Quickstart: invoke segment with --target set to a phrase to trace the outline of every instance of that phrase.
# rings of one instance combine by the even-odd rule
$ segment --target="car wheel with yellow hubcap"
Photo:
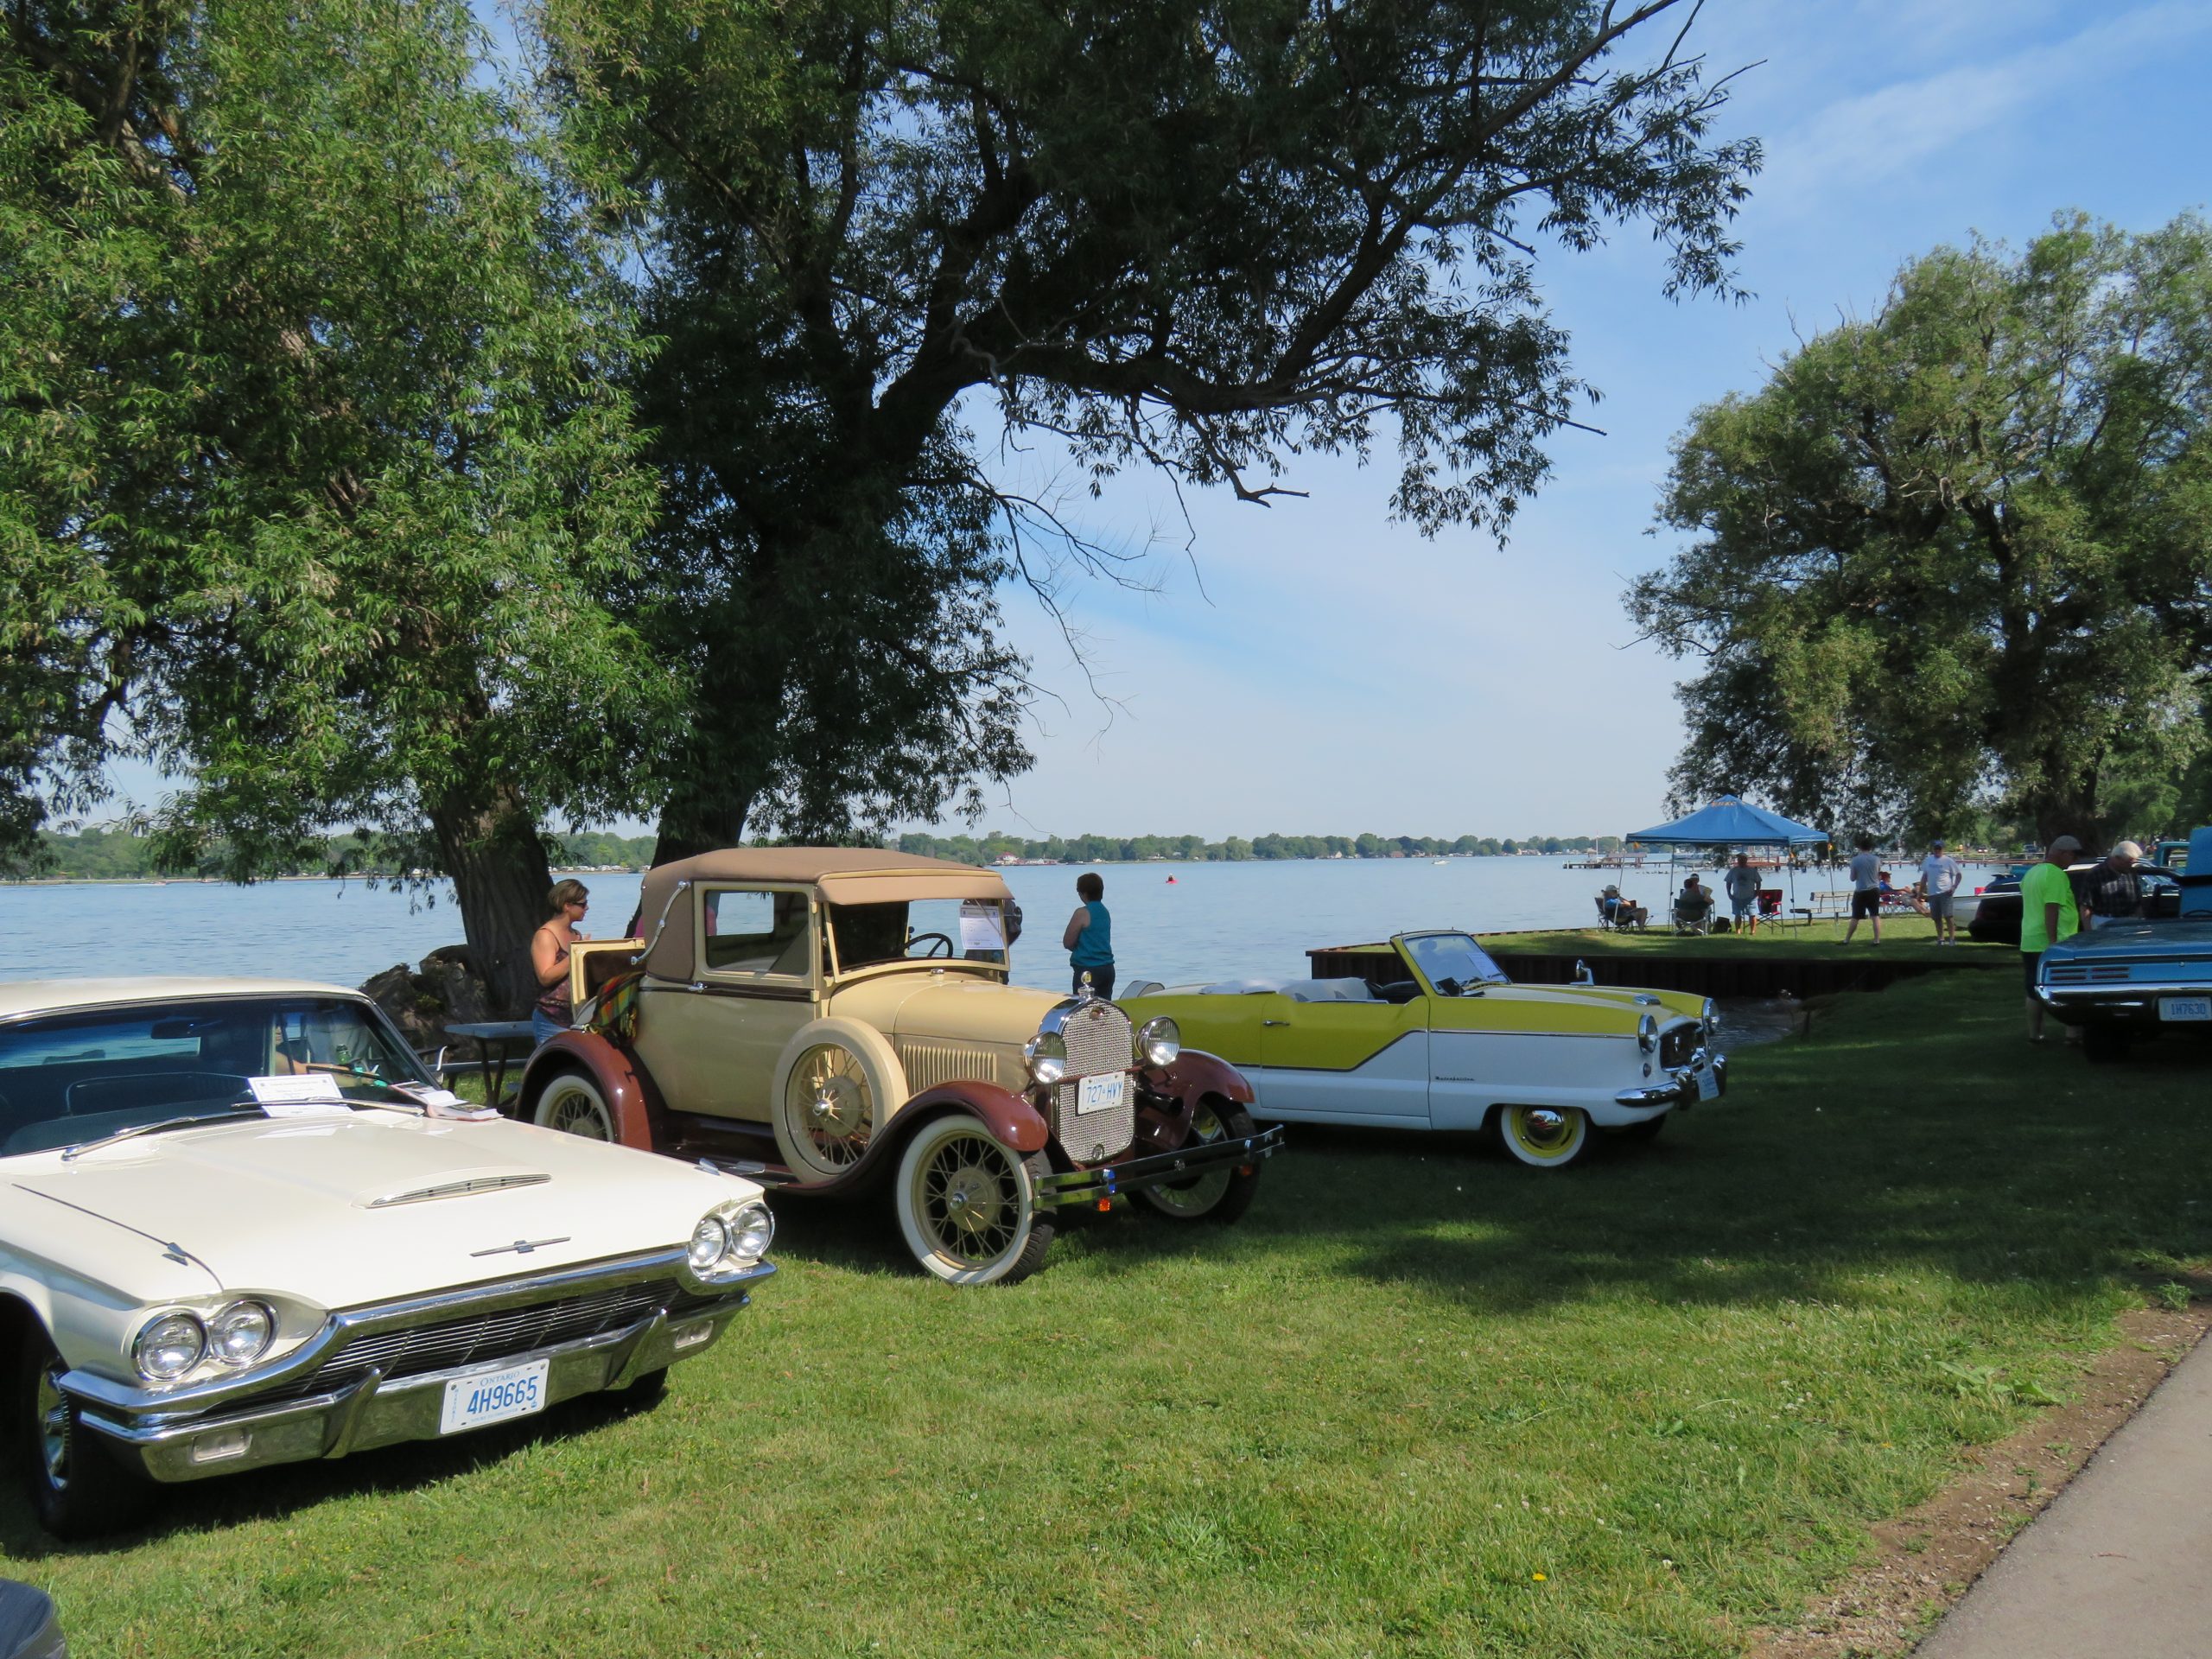
[[[1586,1114],[1579,1108],[1506,1105],[1497,1109],[1495,1127],[1499,1141],[1513,1157],[1528,1166],[1548,1169],[1564,1167],[1580,1159],[1591,1142],[1590,1125]]]
[[[898,1219],[906,1243],[919,1264],[946,1283],[966,1285],[1014,1284],[1041,1266],[1055,1229],[1036,1204],[1037,1183],[1050,1169],[1041,1154],[1022,1154],[1001,1143],[979,1119],[962,1113],[935,1118],[917,1131],[902,1153],[896,1184]]]

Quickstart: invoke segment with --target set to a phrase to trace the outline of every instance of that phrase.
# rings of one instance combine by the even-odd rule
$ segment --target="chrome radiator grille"
[[[674,1319],[716,1299],[686,1291],[672,1278],[409,1328],[356,1335],[311,1373],[270,1395],[256,1396],[256,1402],[331,1391],[350,1385],[373,1367],[382,1367],[389,1381],[476,1363],[490,1363],[537,1349],[624,1329],[664,1308]]]
[[[909,1088],[916,1092],[953,1081],[977,1081],[992,1083],[1017,1093],[1027,1086],[1027,1071],[1018,1060],[1009,1060],[988,1048],[973,1045],[900,1039],[894,1040],[894,1049],[906,1072]]]
[[[1054,1133],[1071,1160],[1079,1164],[1096,1163],[1120,1154],[1135,1138],[1135,1078],[1126,1077],[1120,1106],[1077,1116],[1078,1078],[1103,1073],[1127,1072],[1132,1063],[1132,1027],[1128,1014],[1109,1001],[1092,1001],[1071,1012],[1062,1030],[1067,1051],[1069,1080],[1058,1086],[1054,1095]]]
[[[1699,1030],[1697,1026],[1692,1024],[1674,1027],[1661,1033],[1660,1063],[1664,1068],[1674,1069],[1688,1065],[1698,1046]]]

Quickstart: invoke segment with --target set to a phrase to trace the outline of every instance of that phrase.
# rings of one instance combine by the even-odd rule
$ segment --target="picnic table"
[[[497,1108],[502,1104],[508,1066],[517,1052],[526,1056],[537,1046],[532,1027],[529,1020],[480,1022],[448,1025],[445,1028],[449,1035],[474,1042],[478,1047],[479,1068],[486,1077],[486,1103]]]

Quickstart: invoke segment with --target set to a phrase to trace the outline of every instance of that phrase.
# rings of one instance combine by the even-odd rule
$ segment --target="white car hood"
[[[758,1185],[659,1157],[511,1122],[429,1120],[397,1111],[365,1110],[326,1118],[264,1120],[142,1135],[62,1161],[59,1154],[9,1160],[11,1183],[142,1236],[118,1251],[173,1244],[204,1265],[227,1293],[285,1292],[337,1309],[683,1245],[698,1218],[718,1203],[758,1197]],[[485,1189],[428,1196],[475,1181]]]

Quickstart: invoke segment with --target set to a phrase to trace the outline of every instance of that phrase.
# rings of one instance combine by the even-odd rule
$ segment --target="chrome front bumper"
[[[466,1293],[448,1293],[391,1306],[335,1315],[323,1334],[251,1379],[164,1393],[137,1389],[85,1372],[67,1372],[59,1385],[79,1402],[82,1425],[106,1438],[119,1456],[159,1482],[181,1482],[278,1464],[327,1458],[405,1441],[440,1438],[445,1386],[450,1380],[544,1359],[548,1406],[586,1394],[622,1388],[677,1361],[706,1351],[749,1299],[748,1287],[776,1271],[767,1262],[694,1290],[702,1296],[673,1317],[664,1308],[613,1330],[394,1379],[378,1365],[341,1387],[302,1396],[267,1399],[315,1370],[353,1338],[435,1323],[475,1308],[524,1306],[528,1297],[607,1288],[663,1275],[683,1258],[681,1251],[594,1269],[575,1270]]]
[[[1669,1074],[1668,1082],[1618,1091],[1613,1098],[1618,1105],[1633,1109],[1673,1108],[1685,1110],[1699,1103],[1699,1074],[1709,1064],[1716,1085],[1715,1099],[1726,1093],[1727,1056],[1717,1053],[1708,1057],[1700,1050],[1692,1056],[1690,1064]]]
[[[2033,993],[2039,1003],[2063,1023],[2161,1027],[2176,1030],[2202,1028],[2197,1022],[2168,1022],[2162,1020],[2159,1004],[2165,997],[2202,997],[2212,995],[2212,982],[2173,980],[2056,985],[2039,983]]]
[[[1100,1166],[1048,1174],[1036,1180],[1036,1202],[1040,1209],[1108,1202],[1122,1194],[1173,1183],[1225,1164],[1241,1166],[1256,1165],[1281,1149],[1284,1130],[1278,1125],[1254,1134]]]

